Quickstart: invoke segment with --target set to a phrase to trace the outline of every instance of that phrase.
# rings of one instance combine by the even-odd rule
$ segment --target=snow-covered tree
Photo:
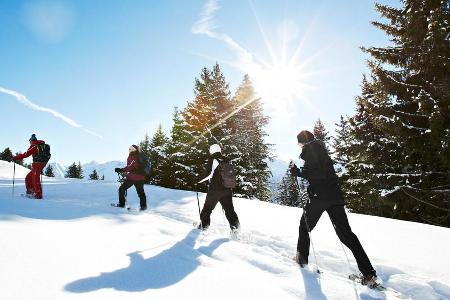
[[[44,175],[48,177],[55,177],[52,165],[48,165],[48,166],[45,170],[45,171]]]
[[[386,32],[390,37],[393,44],[385,47],[375,47],[363,48],[371,57],[369,64],[371,75],[363,80],[361,96],[357,98],[358,112],[349,119],[351,130],[350,147],[343,154],[348,155],[348,183],[356,186],[345,188],[348,193],[361,193],[353,198],[361,196],[359,208],[366,208],[380,215],[441,225],[450,226],[450,115],[449,111],[450,83],[450,27],[449,23],[450,11],[448,1],[438,1],[428,0],[420,1],[404,0],[403,7],[398,8],[377,4],[376,8],[388,22],[372,22],[375,26]]]
[[[323,144],[327,151],[328,153],[329,151],[329,142],[330,138],[328,135],[328,131],[326,131],[325,127],[321,120],[320,121],[320,117],[316,122],[313,129],[313,132],[315,139],[320,140]]]
[[[234,123],[232,146],[233,144],[232,160],[238,171],[238,185],[234,192],[242,196],[252,198],[257,198],[264,201],[270,201],[272,197],[268,182],[271,174],[268,163],[272,158],[271,150],[270,149],[271,145],[265,142],[266,133],[264,127],[268,124],[269,118],[264,114],[261,99],[257,97],[250,79],[248,75],[245,75],[243,80],[232,99],[235,113],[232,119]]]
[[[302,181],[298,187],[296,182],[294,181],[298,180],[290,174],[290,169],[288,169],[278,185],[276,193],[274,198],[274,202],[281,205],[296,207],[300,206],[301,197],[300,199],[301,192],[305,192],[305,188]],[[303,191],[301,190],[303,186]]]
[[[227,156],[232,153],[232,119],[226,118],[232,109],[232,104],[230,98],[229,86],[218,64],[215,64],[212,70],[203,68],[199,78],[195,79],[194,100],[188,104],[181,114],[183,120],[182,131],[182,135],[188,138],[187,144],[179,150],[183,155],[181,161],[178,165],[186,175],[184,179],[188,189],[200,188],[206,192],[206,184],[198,187],[197,183],[201,178],[204,175],[209,156],[209,145],[216,143],[221,145],[223,153]]]
[[[152,171],[151,176],[150,183],[157,185],[162,185],[164,176],[163,173],[164,162],[167,158],[166,149],[168,145],[168,139],[163,130],[161,125],[159,125],[149,145],[149,157],[151,161],[152,165]]]

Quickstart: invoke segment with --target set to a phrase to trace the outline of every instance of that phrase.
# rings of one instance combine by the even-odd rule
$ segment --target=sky
[[[374,1],[358,0],[344,1],[322,0],[274,1],[252,0],[132,1],[66,0],[0,1],[0,119],[0,151],[9,146],[15,152],[27,150],[29,137],[33,133],[51,145],[53,161],[66,165],[76,162],[126,160],[128,145],[140,143],[145,133],[152,135],[160,123],[168,134],[172,125],[172,113],[175,106],[182,108],[193,99],[194,82],[203,67],[210,67],[219,62],[233,94],[245,75],[249,74],[271,120],[267,128],[267,141],[274,144],[274,153],[278,158],[286,160],[299,156],[295,135],[303,129],[311,129],[319,117],[332,136],[341,115],[353,114],[355,107],[354,97],[358,95],[363,74],[368,72],[366,61],[369,57],[360,50],[360,46],[384,46],[390,43],[385,34],[371,25],[370,21],[379,20]],[[377,1],[398,7],[399,1]]]

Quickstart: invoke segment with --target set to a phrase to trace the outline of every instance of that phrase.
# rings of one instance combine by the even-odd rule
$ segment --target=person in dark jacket
[[[221,149],[219,145],[215,144],[210,147],[210,159],[209,159],[207,172],[208,176],[198,183],[209,181],[209,185],[205,203],[200,215],[201,222],[198,228],[204,230],[208,228],[210,224],[210,215],[219,201],[225,213],[225,215],[230,225],[232,231],[238,230],[240,226],[238,217],[234,209],[232,198],[232,189],[224,187],[220,172],[220,164],[228,161],[221,153]]]
[[[118,207],[125,207],[126,198],[125,198],[126,192],[130,187],[134,185],[136,189],[138,195],[140,199],[140,210],[142,211],[147,209],[146,194],[145,196],[144,186],[145,176],[139,158],[139,149],[137,145],[132,145],[129,149],[129,155],[127,159],[127,166],[124,168],[115,168],[115,172],[120,173],[126,173],[126,179],[119,188],[119,202]]]
[[[42,171],[50,158],[44,155],[43,145],[45,145],[45,141],[37,140],[36,135],[33,133],[29,140],[30,146],[26,152],[22,154],[17,155],[12,158],[14,161],[19,160],[32,156],[33,160],[31,171],[27,174],[25,179],[26,189],[26,196],[30,198],[42,199],[42,188],[40,178]]]
[[[373,267],[357,236],[352,232],[344,207],[344,200],[338,184],[337,178],[332,161],[321,141],[315,139],[313,134],[308,131],[303,131],[298,134],[297,139],[298,143],[302,150],[300,157],[304,162],[303,168],[299,168],[294,164],[291,165],[290,171],[293,176],[305,178],[309,183],[308,189],[309,201],[305,206],[303,214],[300,223],[296,257],[295,259],[302,267],[308,263],[310,243],[309,232],[313,230],[320,218],[323,212],[327,212],[334,227],[337,235],[343,244],[347,246],[352,252],[356,260],[359,269],[363,276],[362,283],[370,286],[376,284],[376,272]]]

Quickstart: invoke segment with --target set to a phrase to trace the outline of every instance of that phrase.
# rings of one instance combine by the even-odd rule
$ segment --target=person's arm
[[[35,145],[31,145],[25,153],[19,154],[13,157],[13,160],[21,160],[28,157],[32,155],[36,155],[37,153],[37,146]]]
[[[211,179],[213,177],[215,169],[218,167],[219,163],[216,159],[213,159],[211,163],[208,163],[207,175],[209,172],[209,175],[197,183],[202,183],[206,181]]]
[[[122,172],[131,172],[137,169],[137,163],[135,158],[134,157],[126,167],[122,169]]]

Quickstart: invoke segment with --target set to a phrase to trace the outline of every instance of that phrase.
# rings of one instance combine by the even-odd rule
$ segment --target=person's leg
[[[147,209],[146,194],[145,196],[144,185],[144,181],[138,181],[134,183],[134,185],[135,187],[140,200],[140,209],[143,210]]]
[[[42,199],[42,188],[40,180],[41,173],[45,165],[44,163],[33,163],[31,172],[32,174],[32,184],[36,199]]]
[[[214,192],[208,191],[205,202],[200,215],[201,223],[201,224],[203,228],[204,229],[208,228],[210,224],[210,216],[213,210],[217,204],[219,200],[219,196],[221,196],[216,192]]]
[[[25,179],[26,191],[27,196],[28,194],[32,194],[34,193],[32,179],[32,171],[31,171],[26,175]]]
[[[239,220],[237,215],[234,209],[234,207],[232,199],[232,192],[230,191],[226,191],[222,192],[222,195],[219,200],[223,209],[224,209],[225,213],[225,215],[230,225],[231,230],[232,229],[238,229],[240,225],[239,224]]]
[[[338,205],[327,208],[327,212],[334,226],[336,232],[341,242],[351,250],[356,260],[359,269],[364,276],[371,275],[375,275],[376,273],[372,265],[357,236],[353,233],[349,224],[347,216],[343,205]]]
[[[299,256],[299,263],[305,264],[309,263],[308,262],[310,243],[310,239],[309,232],[313,230],[320,218],[324,210],[321,206],[315,205],[307,204],[302,215],[300,222],[299,229],[299,233],[297,247],[297,251]]]
[[[126,202],[125,195],[126,192],[133,184],[134,183],[128,180],[125,180],[119,188],[119,207],[125,207],[125,200]]]

